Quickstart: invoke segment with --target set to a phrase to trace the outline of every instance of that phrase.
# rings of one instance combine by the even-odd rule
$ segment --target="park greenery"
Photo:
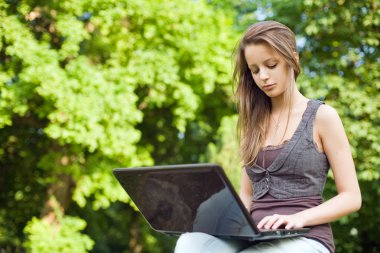
[[[311,98],[322,99],[335,108],[341,117],[349,138],[363,197],[363,204],[360,211],[333,223],[337,252],[380,252],[378,233],[380,225],[380,210],[378,206],[380,173],[380,5],[377,0],[358,1],[348,0],[207,0],[67,0],[63,1],[33,0],[26,1],[0,0],[0,248],[0,252],[112,252],[151,253],[172,252],[176,238],[153,231],[141,216],[132,202],[118,184],[112,174],[112,168],[181,163],[215,162],[224,166],[234,185],[238,187],[241,168],[236,135],[236,110],[231,75],[233,60],[231,56],[241,34],[249,25],[260,20],[271,19],[285,23],[297,34],[302,72],[297,84],[303,94]],[[337,192],[330,174],[324,195],[327,199]]]

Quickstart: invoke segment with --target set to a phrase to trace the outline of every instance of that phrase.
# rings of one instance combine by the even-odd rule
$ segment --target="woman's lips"
[[[273,88],[274,88],[275,84],[266,84],[268,85],[264,85],[263,88],[265,90],[269,90]]]

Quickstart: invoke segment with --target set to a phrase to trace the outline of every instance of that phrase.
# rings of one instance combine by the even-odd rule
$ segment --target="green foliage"
[[[82,253],[87,252],[93,248],[94,243],[88,236],[81,233],[81,231],[86,227],[86,222],[80,218],[74,217],[66,216],[61,219],[57,225],[51,225],[47,222],[34,217],[28,223],[24,230],[28,237],[28,239],[25,244],[26,251],[33,253],[70,252]]]
[[[239,155],[240,151],[237,135],[236,124],[237,126],[237,115],[227,116],[222,119],[220,127],[217,131],[216,135],[217,143],[209,143],[206,155],[203,158],[202,156],[200,162],[208,162],[215,163],[221,165],[224,169],[227,175],[234,187],[237,192],[239,192],[240,180],[242,167],[241,160]]]
[[[105,0],[89,1],[0,1],[0,166],[5,170],[0,180],[0,202],[5,203],[0,209],[0,249],[22,251],[23,243],[31,252],[42,245],[43,228],[52,229],[56,221],[46,221],[45,216],[49,215],[46,200],[54,195],[66,213],[59,221],[62,231],[56,235],[58,240],[68,240],[67,248],[73,240],[82,240],[84,253],[93,247],[82,237],[85,221],[92,220],[95,234],[88,227],[85,232],[95,241],[93,252],[122,251],[164,252],[173,247],[173,240],[157,240],[163,236],[148,234],[151,230],[136,212],[135,207],[113,177],[112,168],[179,162],[196,161],[214,135],[213,129],[219,126],[221,117],[230,112],[232,103],[222,109],[218,107],[231,97],[229,58],[233,45],[232,22],[222,11],[212,9],[204,1],[141,1],[137,0],[111,1]],[[132,226],[115,226],[123,222],[124,215],[134,217],[125,221],[134,224],[135,220],[143,227],[133,230]],[[105,225],[101,222],[114,223],[114,232],[110,235],[104,233]],[[113,214],[106,219],[100,219],[97,214],[106,210]],[[118,202],[123,202],[125,208],[119,209],[119,213],[112,212]],[[134,243],[125,243],[122,238],[126,235]],[[112,235],[117,235],[122,240],[112,241]],[[197,143],[197,147],[187,145],[192,142]],[[71,230],[73,236],[62,233]]]
[[[59,205],[55,198],[51,198],[50,200],[53,206],[54,214],[57,218],[55,223],[51,223],[34,217],[29,221],[23,231],[28,235],[28,239],[25,243],[25,247],[27,251],[32,253],[63,252],[73,252],[82,253],[87,252],[93,248],[94,242],[88,236],[81,233],[80,231],[86,227],[86,221],[76,217],[64,216],[59,208]]]

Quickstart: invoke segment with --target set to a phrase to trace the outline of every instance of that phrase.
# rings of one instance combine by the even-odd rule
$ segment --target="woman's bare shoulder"
[[[336,109],[331,106],[326,104],[322,104],[319,108],[316,114],[315,123],[318,130],[318,132],[334,132],[334,130],[336,130],[340,128],[336,128],[337,126],[341,126],[342,124],[340,117]]]
[[[316,119],[318,120],[327,121],[332,120],[338,118],[338,119],[340,118],[336,109],[331,106],[327,104],[322,104],[319,108],[316,115]]]

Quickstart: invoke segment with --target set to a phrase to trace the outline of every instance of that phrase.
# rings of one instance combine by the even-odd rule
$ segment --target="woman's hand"
[[[264,217],[258,224],[257,227],[260,229],[276,229],[283,225],[285,225],[285,229],[299,228],[303,228],[304,227],[304,223],[302,219],[295,214],[291,215],[281,215],[275,214],[273,215]]]

